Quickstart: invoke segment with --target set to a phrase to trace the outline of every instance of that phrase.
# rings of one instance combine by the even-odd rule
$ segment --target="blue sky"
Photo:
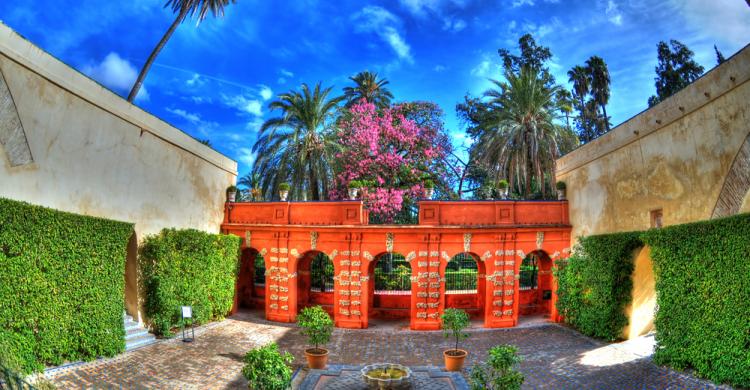
[[[388,79],[397,101],[430,100],[439,104],[446,112],[446,124],[459,148],[467,145],[461,123],[457,120],[454,107],[467,93],[478,95],[488,86],[487,78],[500,78],[497,48],[515,48],[518,37],[530,31],[540,44],[550,47],[554,55],[550,68],[559,81],[567,83],[566,70],[597,54],[609,64],[613,89],[608,111],[616,125],[646,108],[647,98],[654,93],[653,83],[657,41],[677,38],[695,51],[697,60],[709,70],[715,65],[714,44],[728,57],[750,42],[750,9],[744,0],[603,0],[581,1],[551,0],[401,0],[366,2],[352,1],[267,1],[241,0],[228,8],[224,19],[209,18],[197,26],[194,20],[183,23],[157,59],[136,104],[197,138],[209,139],[215,149],[238,161],[240,174],[248,173],[255,156],[250,151],[261,123],[274,115],[266,107],[276,93],[319,81],[339,92],[348,82],[348,77],[362,70],[376,71]],[[161,0],[132,0],[121,2],[94,0],[0,1],[0,20],[39,46],[122,95],[126,95],[139,69],[174,17]]]

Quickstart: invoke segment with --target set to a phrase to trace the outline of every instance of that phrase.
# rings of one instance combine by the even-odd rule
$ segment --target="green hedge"
[[[41,370],[45,364],[57,365],[67,361],[88,360],[101,356],[112,356],[124,350],[124,272],[127,243],[134,229],[131,224],[67,213],[26,203],[0,198],[0,305],[0,354],[0,360],[26,373]]]
[[[631,300],[632,286],[632,274],[634,267],[633,250],[643,245],[638,231],[612,234],[598,235],[581,238],[569,259],[558,262],[556,272],[558,280],[558,311],[565,317],[565,321],[586,335],[608,340],[615,340],[621,337],[624,327],[629,323],[624,310]]]
[[[236,278],[238,270],[240,238],[236,236],[211,234],[191,229],[182,230],[164,229],[157,235],[146,237],[140,251],[142,276],[141,280],[144,297],[145,314],[154,332],[163,335],[171,335],[171,329],[180,325],[180,314],[179,307],[185,305],[193,306],[194,320],[198,323],[204,323],[214,319],[221,319],[232,309]]]
[[[680,369],[690,367],[699,375],[716,382],[724,382],[743,387],[750,387],[750,213],[723,219],[681,225],[648,231],[644,235],[644,240],[651,248],[651,256],[655,271],[658,309],[655,319],[657,347],[654,358],[657,363],[669,365]]]

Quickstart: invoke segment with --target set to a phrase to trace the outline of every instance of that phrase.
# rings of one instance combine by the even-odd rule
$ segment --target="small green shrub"
[[[361,181],[357,180],[353,180],[349,182],[348,187],[350,189],[358,189],[362,187],[363,186]]]
[[[254,390],[285,390],[289,388],[291,383],[292,370],[289,365],[293,360],[292,355],[287,352],[280,353],[277,344],[273,342],[269,344],[250,350],[245,356],[243,360],[245,364],[242,370],[242,374],[248,381],[248,388]]]
[[[334,326],[333,321],[326,311],[319,306],[315,306],[303,309],[297,317],[298,324],[302,329],[302,334],[308,337],[309,343],[314,346],[316,351],[320,350],[319,346],[324,345],[329,342]]]
[[[557,181],[559,182],[556,182],[556,189],[561,191],[566,189],[566,183],[561,181]]]
[[[160,335],[171,335],[171,329],[180,325],[180,306],[193,306],[193,314],[196,324],[222,318],[232,309],[238,265],[240,238],[236,236],[211,234],[192,229],[181,230],[171,229],[164,229],[159,234],[146,237],[140,249],[142,278],[142,290],[144,294],[144,311],[153,331]]]
[[[233,186],[229,186],[226,191],[227,193],[234,192],[236,193],[238,190],[238,188],[236,186],[232,185]]]
[[[508,180],[502,179],[498,181],[497,186],[498,189],[507,189],[509,186]]]
[[[280,184],[279,185],[279,190],[282,191],[289,191],[290,189],[291,188],[289,183],[285,182],[284,182]]]
[[[469,337],[469,333],[462,331],[470,325],[469,315],[464,310],[452,308],[447,308],[444,312],[441,317],[444,336],[447,339],[453,338],[455,341],[455,351],[458,352],[458,347],[459,341],[463,340]]]
[[[423,184],[424,188],[429,189],[431,189],[435,188],[435,182],[430,179],[426,179],[428,180],[424,180]]]
[[[102,356],[113,356],[124,350],[124,273],[127,244],[133,233],[133,224],[67,213],[26,203],[0,198],[0,360],[24,373],[42,370],[45,365],[58,365],[68,361],[89,360]]]
[[[556,274],[558,281],[558,309],[567,322],[584,334],[611,341],[620,338],[623,330],[628,322],[625,312],[626,306],[630,303],[632,290],[633,252],[636,248],[643,246],[639,231],[582,237],[569,259],[557,262]]]
[[[698,375],[719,383],[728,383],[741,388],[750,388],[750,213],[726,218],[650,230],[642,235],[650,249],[655,272],[658,310],[655,317],[657,347],[653,359],[660,364],[666,364],[679,369],[693,368]]]
[[[489,355],[487,361],[477,364],[472,368],[470,376],[470,385],[472,390],[515,390],[520,389],[524,381],[524,376],[513,369],[521,361],[517,354],[517,348],[509,345],[499,345],[492,347],[489,351]]]

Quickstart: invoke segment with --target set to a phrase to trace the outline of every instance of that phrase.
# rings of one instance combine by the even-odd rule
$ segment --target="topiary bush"
[[[517,354],[517,348],[510,345],[498,345],[493,347],[489,350],[488,359],[484,362],[477,364],[472,368],[469,380],[470,384],[472,390],[517,390],[521,388],[525,378],[520,372],[513,370],[520,363],[520,359]]]
[[[719,383],[726,382],[738,387],[750,387],[750,213],[727,218],[650,230],[642,235],[650,249],[655,272],[658,310],[655,319],[657,345],[654,358],[657,363],[666,364],[679,369],[693,368],[698,375]]]
[[[470,320],[468,315],[464,310],[453,308],[447,308],[441,316],[442,327],[445,339],[454,339],[455,343],[455,348],[451,353],[455,356],[459,355],[458,345],[460,341],[469,337],[469,334],[463,331],[470,325]]]
[[[301,333],[308,337],[309,343],[314,346],[313,353],[320,353],[324,352],[318,347],[328,343],[332,334],[334,325],[333,321],[327,312],[319,306],[314,306],[305,308],[298,314],[297,318],[298,326],[302,329]]]
[[[112,356],[124,350],[124,273],[127,243],[133,232],[133,224],[73,214],[11,200],[0,198],[0,356],[0,360],[16,367],[24,373],[42,370],[45,365],[59,365],[66,361],[90,360],[100,356]]]
[[[643,245],[639,231],[591,236],[581,238],[569,259],[558,261],[555,273],[558,283],[558,295],[557,308],[566,321],[582,333],[590,336],[612,341],[620,338],[623,330],[628,323],[625,308],[631,302],[632,284],[632,273],[634,269],[633,251]]]
[[[285,390],[289,388],[291,383],[292,370],[289,365],[293,360],[292,355],[287,352],[280,353],[277,344],[273,342],[263,346],[251,350],[245,355],[243,360],[245,364],[242,370],[242,374],[248,381],[248,388],[254,390]]]
[[[180,306],[192,306],[194,322],[201,323],[223,318],[232,308],[239,261],[240,238],[233,235],[211,234],[192,229],[179,230],[175,229],[164,229],[159,234],[146,237],[140,249],[141,282],[144,299],[144,311],[153,331],[160,335],[171,335],[171,329],[180,325]]]

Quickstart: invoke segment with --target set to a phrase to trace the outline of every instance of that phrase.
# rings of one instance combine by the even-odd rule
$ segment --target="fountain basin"
[[[368,365],[361,369],[362,376],[366,384],[372,389],[404,389],[410,387],[411,371],[408,367],[399,364],[385,363]]]

